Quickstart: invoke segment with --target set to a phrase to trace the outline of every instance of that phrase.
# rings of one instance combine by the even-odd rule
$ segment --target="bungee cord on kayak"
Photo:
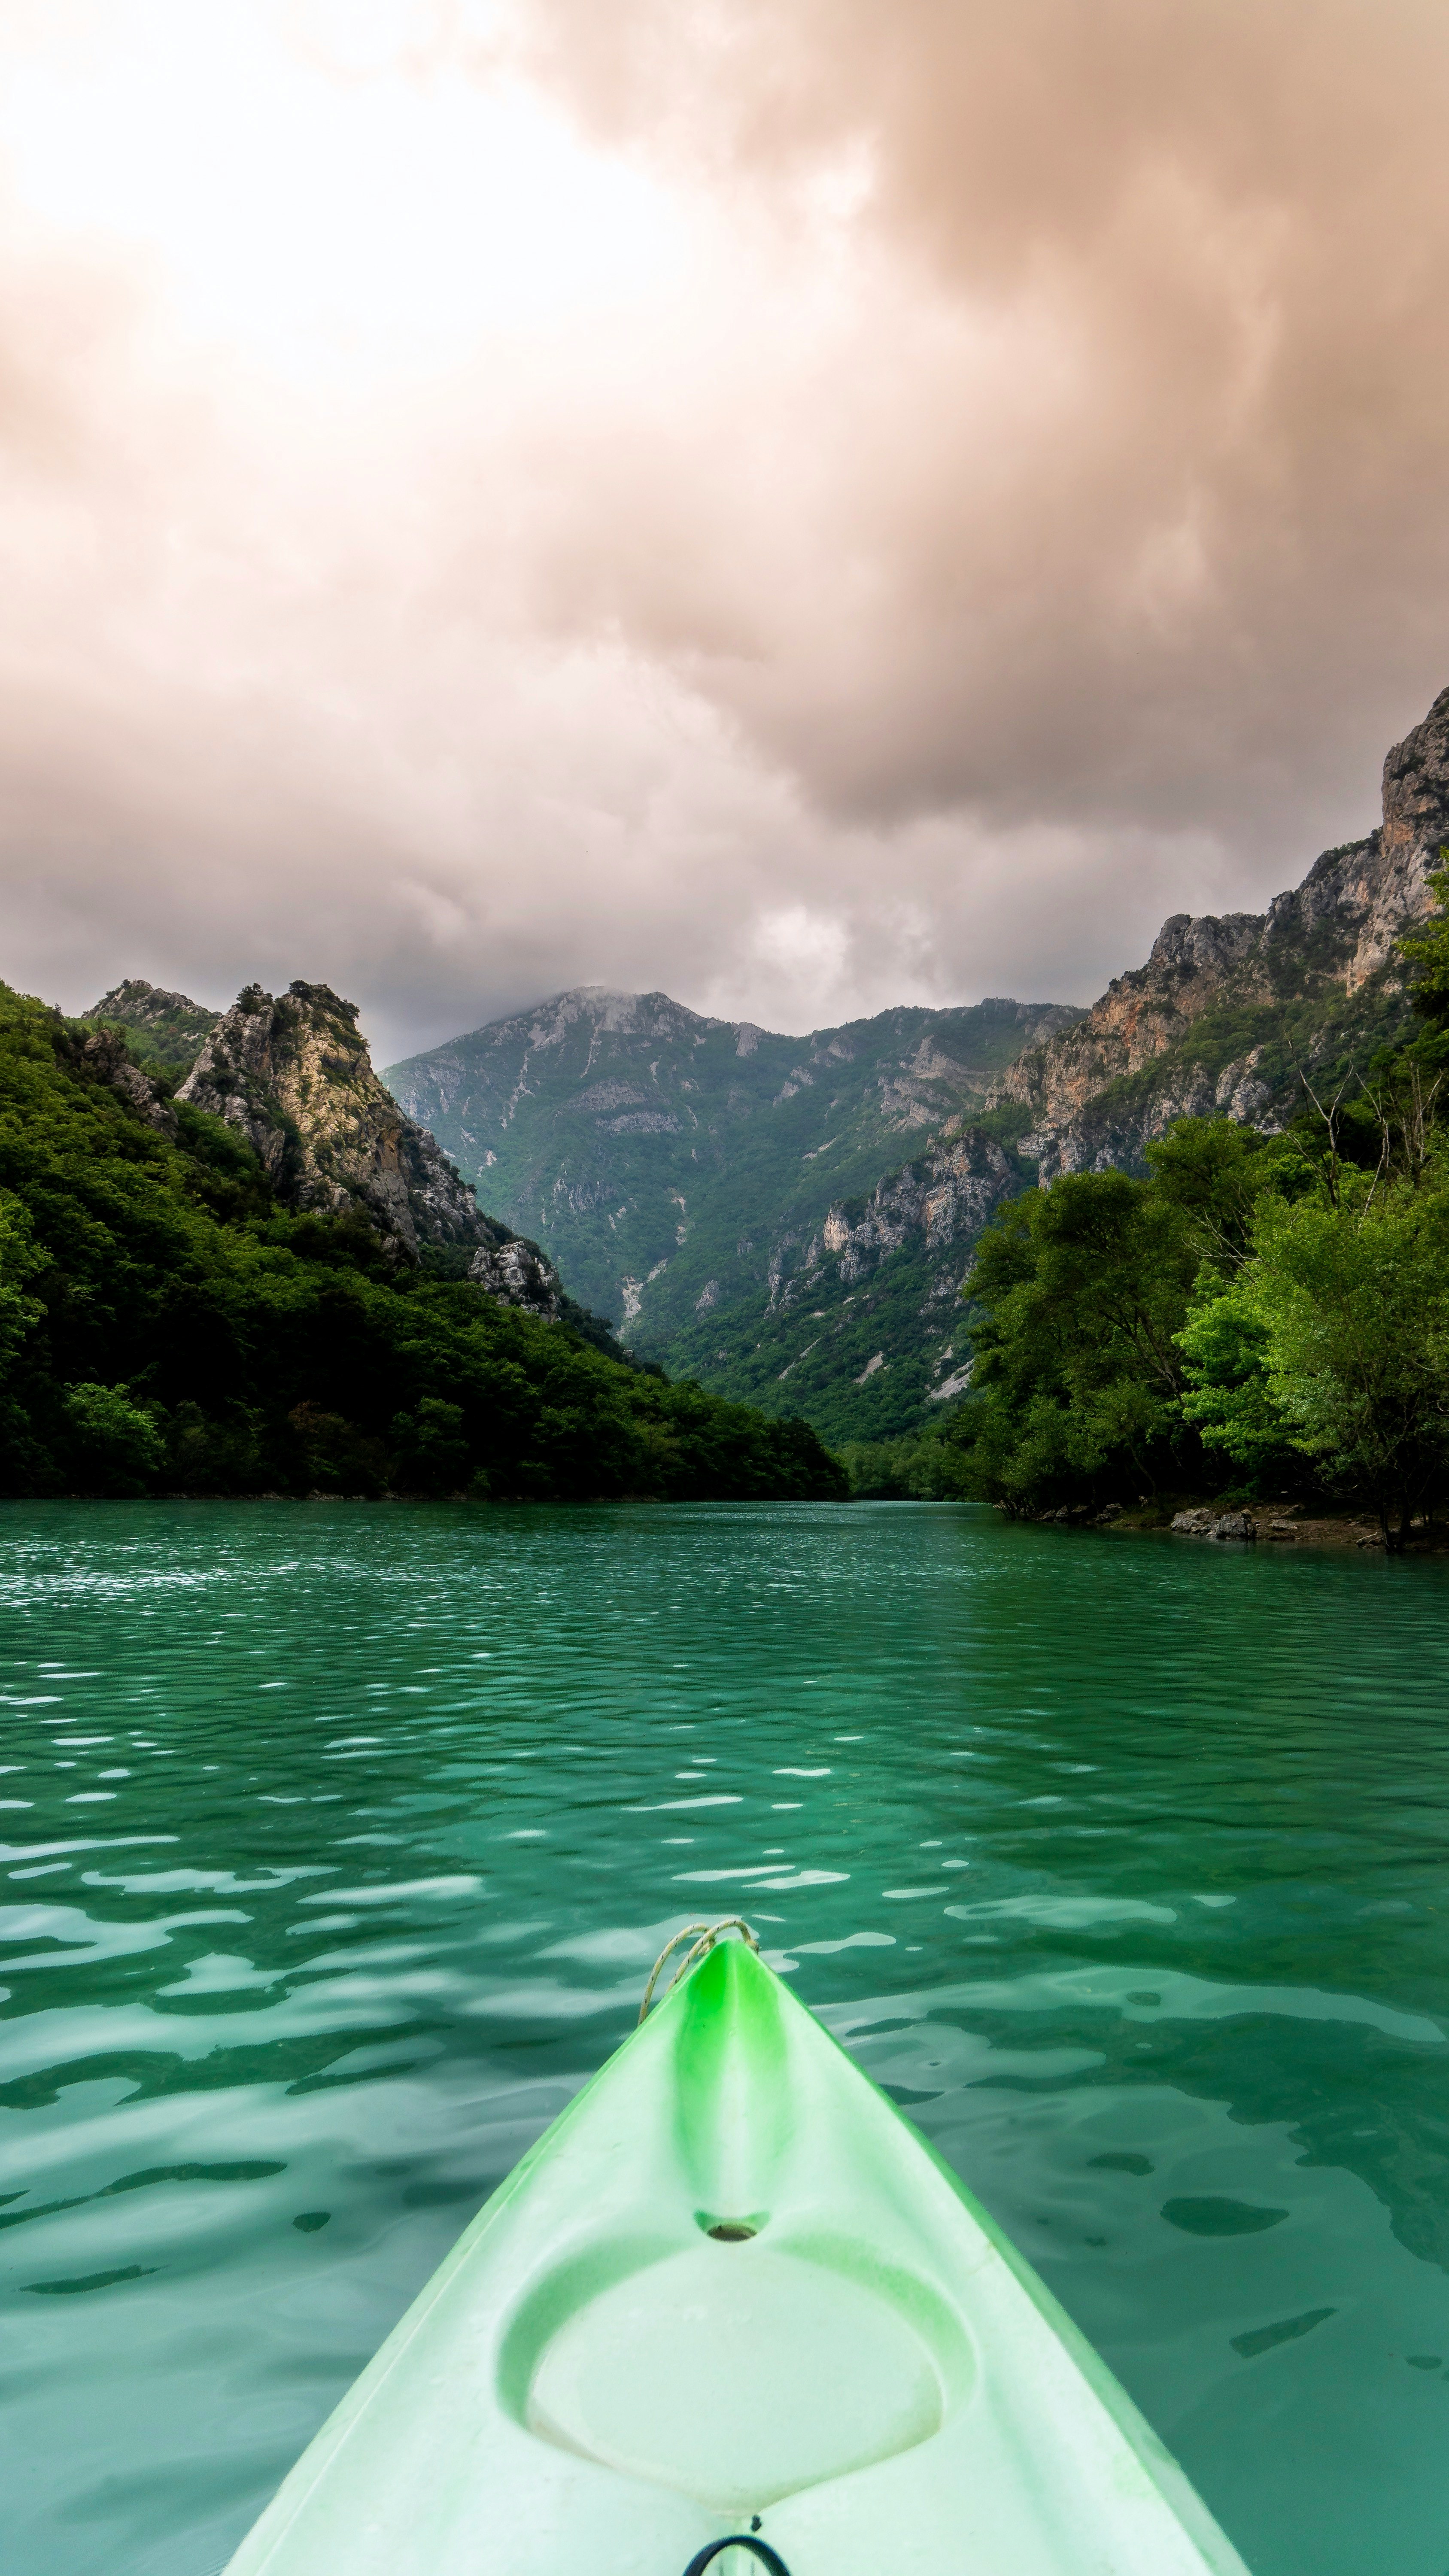
[[[769,2576],[789,2576],[789,2571],[780,2557],[767,2543],[751,2534],[733,2534],[708,2544],[696,2554],[684,2571],[684,2576],[701,2576],[715,2558],[729,2548],[740,2547],[750,2551],[769,2572]]]
[[[667,1960],[681,1944],[695,1935],[700,1935],[677,1968],[665,1992],[670,1991],[727,1930],[738,1930],[749,1948],[758,1954],[759,1940],[745,1919],[725,1917],[713,1924],[694,1922],[681,1927],[661,1951],[648,1980],[638,2018],[641,2025],[649,2010],[656,1983]]]

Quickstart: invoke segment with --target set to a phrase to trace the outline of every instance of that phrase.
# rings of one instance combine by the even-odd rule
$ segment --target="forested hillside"
[[[328,1206],[289,1204],[286,1169],[271,1172],[248,1135],[137,1068],[125,1043],[0,986],[0,1489],[11,1494],[193,1492],[456,1493],[562,1499],[596,1495],[831,1496],[840,1475],[803,1422],[777,1422],[636,1368],[565,1319],[551,1320],[469,1278],[437,1276],[335,1176]]]
[[[1074,1017],[1064,1006],[997,1000],[946,1009],[903,1007],[800,1038],[694,1014],[662,994],[625,994],[584,987],[390,1068],[386,1081],[505,1219],[544,1244],[575,1292],[625,1330],[633,1346],[673,1367],[678,1335],[691,1333],[697,1313],[714,1315],[715,1339],[743,1352],[754,1342],[755,1300],[799,1260],[836,1200],[868,1192],[927,1137],[984,1099],[991,1084],[1021,1049]]]
[[[1441,909],[1400,943],[1420,1032],[1322,1089],[1310,1083],[1298,1118],[1275,1136],[1229,1120],[1182,1119],[1148,1148],[1145,1179],[1114,1170],[1068,1173],[1004,1206],[982,1236],[967,1284],[974,1370],[969,1398],[939,1436],[852,1458],[863,1487],[978,1497],[1017,1513],[1087,1514],[1185,1494],[1212,1494],[1220,1505],[1315,1496],[1371,1506],[1393,1551],[1449,1497],[1449,915],[1449,865],[1430,879]]]
[[[961,1396],[970,1366],[966,1327],[950,1310],[980,1228],[1010,1198],[1063,1174],[1099,1177],[1105,1206],[1117,1173],[1141,1178],[1185,1118],[1244,1130],[1251,1142],[1293,1126],[1318,1096],[1357,1095],[1370,1064],[1387,1062],[1414,1022],[1404,943],[1432,905],[1428,872],[1449,826],[1449,690],[1384,760],[1381,825],[1364,839],[1324,853],[1265,913],[1168,920],[1146,964],[1117,978],[1090,1012],[1020,1052],[994,1083],[985,1110],[944,1131],[863,1198],[836,1200],[822,1225],[782,1249],[767,1292],[738,1317],[745,1329],[712,1337],[708,1315],[671,1347],[709,1382],[762,1403],[798,1403],[835,1441],[855,1444],[929,1433],[934,1408]],[[1002,1226],[1024,1232],[1055,1223],[1033,1192]],[[935,1474],[941,1462],[929,1442],[922,1458]]]

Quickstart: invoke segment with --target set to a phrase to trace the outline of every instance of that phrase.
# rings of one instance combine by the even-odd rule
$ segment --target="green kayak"
[[[1243,2562],[1123,2391],[991,2219],[746,1942],[710,1946],[495,2192],[293,2470],[230,2564],[229,2576],[641,2576],[965,2576],[1243,2576]]]

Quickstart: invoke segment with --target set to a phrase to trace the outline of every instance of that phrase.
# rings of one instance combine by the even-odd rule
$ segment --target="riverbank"
[[[1094,1513],[1084,1505],[1032,1517],[1043,1521],[1111,1535],[1163,1535],[1225,1543],[1386,1551],[1386,1542],[1377,1516],[1357,1508],[1289,1503],[1255,1504],[1245,1509],[1234,1497],[1204,1501],[1201,1497],[1173,1495],[1150,1500],[1135,1507]],[[1449,1524],[1419,1520],[1411,1526],[1404,1553],[1419,1556],[1449,1554]]]

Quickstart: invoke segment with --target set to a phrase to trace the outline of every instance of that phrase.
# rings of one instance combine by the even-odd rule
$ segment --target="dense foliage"
[[[973,1395],[914,1476],[1024,1512],[1205,1490],[1235,1500],[1315,1492],[1372,1504],[1392,1546],[1449,1488],[1449,1152],[1433,1117],[1449,1056],[1449,1038],[1435,1031],[1378,1063],[1353,1102],[1319,1103],[1283,1137],[1267,1139],[1230,1122],[1185,1120],[1151,1150],[1146,1180],[1111,1172],[1071,1175],[1008,1206],[982,1240],[966,1290],[976,1306]]]
[[[842,1452],[856,1492],[972,1495],[1024,1513],[1215,1491],[1223,1501],[1312,1494],[1372,1505],[1393,1549],[1449,1490],[1449,865],[1431,880],[1442,908],[1403,949],[1418,971],[1413,997],[1423,1034],[1377,1054],[1362,1077],[1346,1064],[1332,1093],[1306,1080],[1304,1110],[1285,1134],[1270,1138],[1227,1120],[1181,1120],[1149,1153],[1146,1179],[1111,1170],[1065,1176],[1006,1205],[981,1240],[965,1292],[974,1307],[971,1397],[936,1436]]]
[[[831,1496],[844,1488],[840,1472],[803,1421],[777,1421],[634,1367],[573,1328],[503,1307],[470,1283],[391,1264],[366,1224],[291,1212],[277,1201],[258,1158],[227,1126],[178,1102],[174,1142],[146,1121],[84,1050],[85,1029],[0,986],[0,1489],[12,1494],[192,1492],[405,1492],[558,1499],[624,1494],[684,1498]]]

